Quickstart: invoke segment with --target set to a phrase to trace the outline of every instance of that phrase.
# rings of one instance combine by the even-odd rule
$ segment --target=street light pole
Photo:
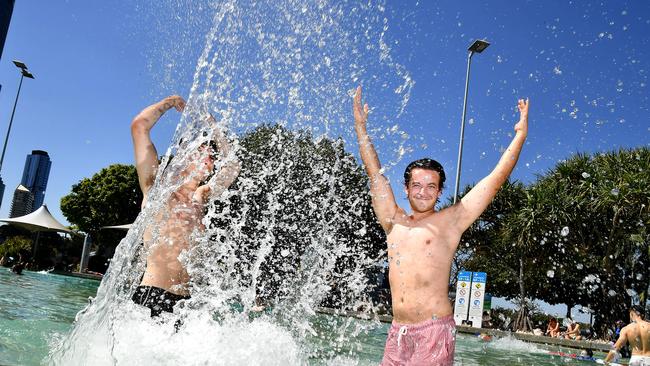
[[[455,186],[453,201],[454,205],[457,201],[460,181],[460,176],[462,161],[462,154],[464,139],[464,130],[466,115],[470,71],[471,65],[471,60],[474,53],[480,53],[490,45],[486,40],[476,40],[468,49],[469,52],[467,62],[466,80],[462,114],[460,136],[458,156],[456,173]]]
[[[0,171],[1,171],[6,149],[12,125],[13,119],[15,114],[16,108],[24,77],[34,79],[34,75],[27,71],[27,66],[23,63],[19,61],[13,60],[14,64],[21,69],[21,76],[19,86],[15,100],[8,128],[3,147],[2,154],[0,157]]]
[[[16,109],[18,100],[22,85],[23,79],[26,77],[31,79],[35,79],[34,75],[29,72],[26,65],[22,62],[15,60],[13,62],[21,71],[21,76],[19,86],[15,100],[6,135],[2,151],[0,158],[0,171],[1,171],[7,146],[10,133]],[[0,175],[0,204],[1,206],[5,187]]]

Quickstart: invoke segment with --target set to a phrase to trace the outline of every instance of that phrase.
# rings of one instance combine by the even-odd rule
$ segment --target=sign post
[[[471,297],[469,309],[469,320],[474,328],[482,328],[483,306],[487,276],[485,272],[473,272],[471,286]]]
[[[457,281],[456,296],[455,304],[454,309],[454,320],[456,325],[462,325],[466,321],[468,317],[468,313],[470,297],[470,292],[471,288],[470,284],[472,275],[472,272],[463,271],[458,273]]]

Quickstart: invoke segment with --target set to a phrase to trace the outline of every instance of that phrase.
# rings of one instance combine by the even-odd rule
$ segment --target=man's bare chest
[[[408,265],[417,264],[425,264],[428,262],[432,262],[436,263],[441,261],[445,262],[453,256],[455,246],[449,243],[454,240],[447,233],[435,226],[424,227],[410,227],[402,225],[395,225],[387,238],[387,245],[389,260],[393,259],[390,264],[399,265],[403,263]]]

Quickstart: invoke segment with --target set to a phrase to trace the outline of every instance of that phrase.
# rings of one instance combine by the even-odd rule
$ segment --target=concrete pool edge
[[[57,270],[53,270],[48,272],[48,273],[65,276],[81,278],[93,280],[101,281],[103,277],[99,275],[88,273],[74,272],[70,272]]]
[[[553,338],[545,336],[537,336],[532,334],[504,331],[493,329],[477,328],[466,326],[456,326],[457,331],[464,334],[470,334],[474,335],[483,333],[498,337],[511,337],[525,342],[550,345],[561,346],[574,349],[582,350],[590,349],[607,353],[611,350],[612,345],[608,343],[580,340],[580,341],[558,338]],[[348,311],[322,307],[316,309],[317,313],[332,315],[352,317],[365,320],[378,320],[384,323],[392,323],[392,316],[388,315],[374,314],[352,311]]]

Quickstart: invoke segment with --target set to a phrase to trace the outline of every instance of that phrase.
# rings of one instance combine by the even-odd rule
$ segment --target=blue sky
[[[463,2],[386,1],[387,30],[385,34],[394,61],[404,67],[415,82],[403,115],[369,121],[370,126],[388,128],[394,123],[406,134],[413,151],[399,159],[391,141],[377,141],[381,161],[395,163],[387,175],[397,183],[407,162],[428,155],[440,161],[447,168],[449,195],[453,189],[466,63],[466,48],[474,38],[484,38],[493,43],[485,52],[473,58],[461,186],[482,178],[497,162],[502,148],[507,146],[516,117],[515,104],[518,97],[531,98],[530,135],[513,177],[528,182],[574,152],[596,152],[626,147],[649,146],[650,134],[648,91],[650,15],[650,2],[626,2],[588,3],[564,1],[544,2],[522,2],[492,1],[479,4]],[[133,162],[128,122],[141,108],[172,92],[188,96],[193,74],[212,19],[213,7],[195,1],[144,2],[118,1],[109,2],[72,0],[40,2],[17,1],[0,65],[0,132],[4,137],[19,82],[19,72],[11,62],[14,58],[26,63],[37,79],[24,81],[2,172],[6,187],[0,216],[7,217],[13,191],[19,182],[26,155],[35,148],[48,151],[53,162],[45,201],[57,219],[66,222],[59,208],[60,198],[70,192],[71,185],[113,163]],[[163,152],[173,133],[179,115],[169,114],[154,131],[153,138]],[[370,86],[365,91],[368,103],[378,108],[385,102]],[[347,150],[356,153],[357,147],[347,130],[344,134]]]

